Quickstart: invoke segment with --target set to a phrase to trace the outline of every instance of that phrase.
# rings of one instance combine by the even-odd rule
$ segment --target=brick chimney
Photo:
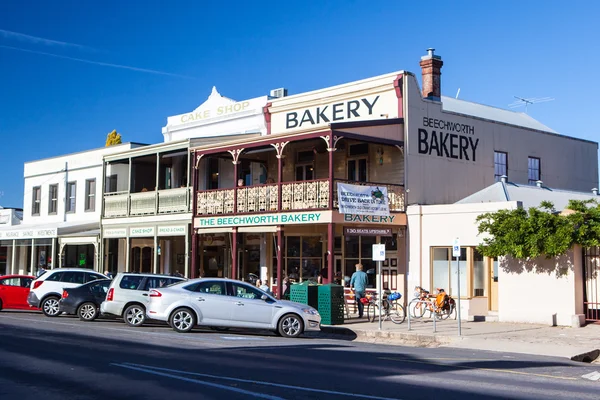
[[[441,67],[443,66],[443,62],[440,56],[434,54],[434,48],[427,49],[428,55],[421,57],[420,65],[422,69],[422,97],[433,100],[441,100]]]

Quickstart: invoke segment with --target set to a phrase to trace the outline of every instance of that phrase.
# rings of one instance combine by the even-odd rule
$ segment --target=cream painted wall
[[[509,181],[522,184],[528,184],[528,156],[539,157],[541,161],[541,179],[547,187],[588,192],[598,185],[598,144],[560,135],[533,130],[449,112],[442,110],[442,103],[423,99],[414,75],[405,75],[406,107],[407,113],[405,124],[407,128],[406,149],[407,177],[406,188],[411,190],[408,196],[408,204],[430,204],[453,203],[494,183],[494,151],[503,151],[508,153],[508,173]],[[468,125],[473,127],[473,134],[462,133],[463,137],[471,138],[474,142],[478,139],[476,159],[472,160],[471,153],[469,148],[469,161],[419,153],[419,129],[426,129],[430,136],[432,130],[440,131],[441,129],[424,127],[424,117]],[[443,129],[443,133],[453,133]]]
[[[520,322],[537,323],[551,325],[555,322],[559,325],[571,326],[572,316],[578,313],[576,308],[576,281],[573,258],[573,251],[569,251],[567,255],[557,260],[536,259],[535,262],[527,263],[509,259],[500,260],[499,270],[498,287],[499,302],[498,306],[499,318],[500,322]],[[582,302],[578,304],[582,310]]]

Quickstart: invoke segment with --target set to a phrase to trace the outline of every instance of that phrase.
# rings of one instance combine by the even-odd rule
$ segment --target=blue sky
[[[224,95],[238,100],[261,96],[273,88],[286,87],[293,94],[403,69],[420,74],[418,62],[429,46],[443,57],[442,93],[453,97],[460,87],[460,98],[500,107],[513,103],[515,95],[525,97],[554,97],[555,101],[529,106],[529,114],[563,134],[598,141],[597,107],[600,84],[597,71],[600,59],[597,30],[600,1],[448,1],[423,2],[407,1],[234,1],[222,2],[176,1],[48,1],[6,0],[0,2],[0,206],[23,207],[23,162],[103,146],[107,133],[116,128],[126,141],[153,143],[162,142],[161,128],[169,116],[191,111],[206,99],[213,85]]]

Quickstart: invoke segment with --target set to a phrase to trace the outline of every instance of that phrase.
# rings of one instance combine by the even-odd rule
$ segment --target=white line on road
[[[221,336],[221,339],[230,340],[249,341],[263,341],[266,339],[262,338],[253,337],[233,336]]]
[[[374,396],[362,394],[349,393],[336,391],[312,388],[294,386],[269,382],[251,380],[229,377],[212,375],[165,368],[149,366],[131,363],[115,364],[114,363],[110,365],[125,367],[129,366],[147,370],[146,372],[162,371],[189,375],[222,380],[261,385],[311,392],[358,398],[378,400],[402,400],[395,398]]]
[[[111,365],[134,370],[148,373],[172,378],[188,382],[195,383],[207,386],[213,387],[238,393],[249,395],[255,397],[271,400],[285,400],[283,398],[260,393],[258,393],[246,390],[204,381],[179,376],[161,372],[143,368],[137,367],[132,365],[118,364],[111,364]]]

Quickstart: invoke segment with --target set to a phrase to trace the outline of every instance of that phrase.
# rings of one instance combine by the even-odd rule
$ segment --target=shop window
[[[473,280],[472,284],[473,290],[472,296],[477,297],[486,296],[485,289],[485,278],[486,274],[485,271],[485,267],[484,256],[475,248],[473,252]]]
[[[76,182],[69,182],[67,185],[67,192],[66,211],[69,212],[75,212],[76,210]]]
[[[55,214],[57,213],[58,191],[58,184],[53,184],[49,186],[49,199],[48,210],[48,214]]]
[[[285,275],[289,277],[292,282],[296,282],[308,280],[312,280],[317,281],[322,268],[323,256],[323,243],[318,236],[296,237],[291,236],[286,238],[286,252]]]
[[[507,165],[508,153],[504,152],[494,151],[494,178],[496,182],[500,181],[500,178],[504,175],[508,176],[508,170]]]
[[[540,158],[532,157],[528,157],[528,184],[532,185],[536,185],[537,181],[541,180],[541,173]]]
[[[431,290],[434,291],[439,288],[443,289],[452,296],[457,296],[458,286],[458,272],[455,260],[452,257],[452,249],[449,247],[444,247],[440,248],[433,248],[432,255],[432,286]],[[461,246],[461,255],[459,259],[460,263],[460,281],[461,293],[463,296],[467,289],[467,248]]]
[[[95,211],[95,204],[96,184],[96,179],[89,179],[85,181],[85,211]]]
[[[32,191],[32,215],[40,215],[41,190],[41,187],[37,186],[39,187],[34,187]]]
[[[376,263],[372,259],[372,245],[377,243],[376,237],[364,236],[346,236],[346,242],[344,258],[343,284],[348,287],[352,275],[356,270],[356,264],[361,263],[363,266],[363,271],[368,275],[368,287],[372,288],[376,287],[376,280],[377,276]]]

